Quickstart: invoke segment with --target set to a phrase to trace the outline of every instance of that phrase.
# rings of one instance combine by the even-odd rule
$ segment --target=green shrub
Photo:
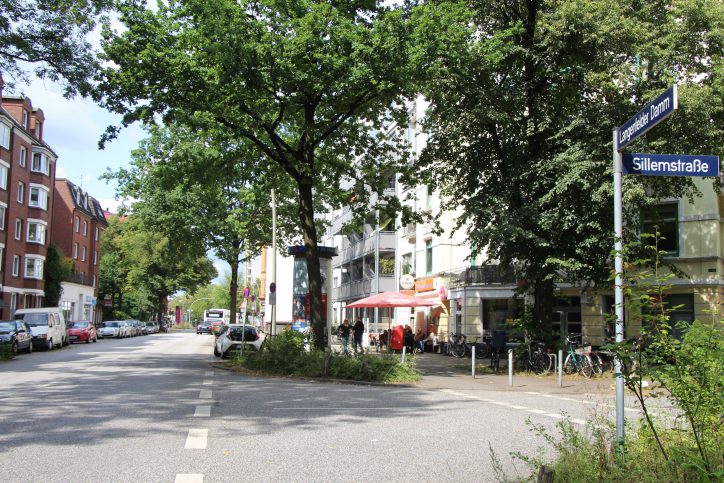
[[[7,343],[2,343],[4,344],[0,344],[0,360],[10,360],[14,358],[14,355],[12,351],[12,347],[11,344]]]
[[[238,364],[248,369],[271,374],[292,375],[307,377],[330,377],[336,379],[383,382],[409,382],[419,380],[420,376],[414,367],[414,362],[412,358],[402,365],[398,356],[381,354],[377,355],[361,354],[355,357],[327,353],[313,349],[307,351],[306,336],[296,331],[286,331],[281,334],[267,339],[259,352],[248,351],[236,360]]]

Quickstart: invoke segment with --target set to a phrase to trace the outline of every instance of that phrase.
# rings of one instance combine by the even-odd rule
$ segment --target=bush
[[[353,357],[326,353],[315,349],[307,350],[307,341],[305,335],[295,331],[286,331],[281,334],[267,339],[259,352],[247,351],[244,356],[236,359],[237,363],[248,369],[271,374],[290,375],[308,377],[329,377],[337,379],[383,382],[409,382],[419,380],[420,376],[414,367],[414,363],[410,357],[405,364],[400,363],[399,357],[392,355],[369,355],[363,354]]]
[[[14,355],[12,351],[12,347],[11,344],[7,343],[2,343],[4,344],[0,344],[0,360],[10,360],[14,358]]]

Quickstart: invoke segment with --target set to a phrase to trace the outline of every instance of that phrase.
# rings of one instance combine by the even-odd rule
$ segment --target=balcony
[[[501,274],[499,265],[486,265],[484,266],[470,267],[460,271],[449,273],[449,277],[448,288],[458,288],[473,285],[508,285],[517,283],[516,276],[511,268]]]
[[[68,282],[73,283],[94,287],[93,280],[93,276],[79,273],[71,273],[66,277],[64,281]]]
[[[394,276],[385,276],[380,274],[378,286],[376,278],[366,278],[348,283],[342,285],[334,288],[334,302],[354,300],[372,295],[380,292],[391,291],[396,291],[395,279]]]
[[[409,243],[415,243],[416,239],[417,225],[414,223],[410,223],[402,227],[402,231],[403,237],[406,237]]]
[[[373,235],[341,250],[339,256],[334,258],[334,266],[338,267],[344,264],[360,258],[373,252],[374,254],[377,237]],[[380,232],[379,238],[380,252],[395,251],[395,232]]]

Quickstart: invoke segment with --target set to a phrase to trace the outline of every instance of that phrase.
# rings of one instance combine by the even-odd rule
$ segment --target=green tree
[[[724,15],[721,2],[706,0],[650,2],[597,0],[529,1],[517,0],[502,3],[493,1],[427,3],[418,12],[419,59],[428,72],[424,92],[431,104],[423,125],[430,138],[421,159],[422,180],[440,191],[449,207],[462,206],[459,226],[467,230],[471,244],[504,266],[514,266],[527,289],[535,295],[533,316],[549,333],[556,281],[608,283],[609,259],[612,246],[612,130],[673,83],[680,84],[680,110],[634,145],[642,152],[717,153],[723,147],[722,22]],[[636,234],[639,209],[662,198],[696,194],[690,182],[683,178],[626,177],[624,191],[628,235]]]
[[[393,156],[396,144],[386,137],[392,105],[401,106],[415,78],[409,68],[410,41],[407,6],[392,6],[385,2],[334,2],[307,0],[292,3],[275,0],[222,0],[212,3],[202,0],[171,1],[151,10],[142,2],[129,0],[119,3],[120,20],[126,30],[117,34],[106,29],[103,43],[105,66],[100,73],[95,98],[109,110],[123,114],[123,126],[136,121],[152,122],[159,115],[163,120],[187,123],[200,115],[237,138],[249,140],[272,164],[272,169],[286,172],[296,190],[297,215],[306,251],[312,317],[316,347],[323,347],[321,284],[314,202],[324,202],[333,209],[343,204],[368,211],[369,193],[374,193],[393,210],[398,207],[396,200],[382,197],[389,175],[407,167],[404,157]],[[355,200],[340,180],[358,182]],[[105,139],[112,137],[118,128],[109,128]]]
[[[58,306],[62,292],[62,282],[66,280],[72,271],[73,264],[71,260],[63,256],[61,251],[54,245],[49,245],[45,259],[44,276],[45,305],[50,306]]]
[[[109,2],[105,0],[0,0],[0,72],[6,76],[7,87],[12,90],[20,83],[29,83],[28,69],[32,68],[35,75],[39,78],[60,82],[67,97],[77,93],[88,94],[90,87],[90,79],[96,71],[98,65],[87,36],[94,28],[101,12],[106,8]]]

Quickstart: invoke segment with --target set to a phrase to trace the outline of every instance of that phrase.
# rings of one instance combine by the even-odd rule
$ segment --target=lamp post
[[[192,302],[187,310],[188,318],[188,323],[191,324],[191,309],[194,304],[199,301],[206,300],[210,300],[210,298],[206,297],[208,298],[201,298],[197,299]]]

